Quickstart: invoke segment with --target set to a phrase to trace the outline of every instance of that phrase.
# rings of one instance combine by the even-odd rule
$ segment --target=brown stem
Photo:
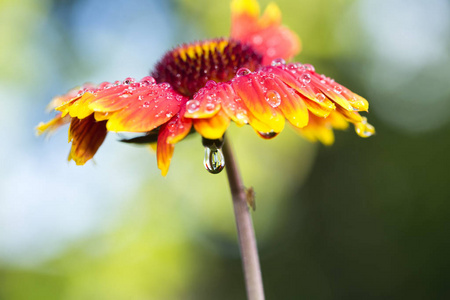
[[[231,192],[233,203],[236,222],[240,249],[246,286],[248,300],[264,300],[264,292],[256,241],[253,225],[247,201],[246,191],[230,144],[228,139],[226,139],[223,148],[223,152],[225,160],[227,174]]]

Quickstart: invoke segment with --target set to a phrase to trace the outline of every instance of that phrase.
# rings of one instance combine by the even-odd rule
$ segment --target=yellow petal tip
[[[247,14],[253,16],[259,16],[260,10],[259,3],[255,0],[233,0],[231,3],[231,10],[233,15]]]

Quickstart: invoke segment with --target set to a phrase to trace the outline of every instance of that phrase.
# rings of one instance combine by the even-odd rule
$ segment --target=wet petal
[[[264,81],[264,86],[267,90],[265,99],[272,107],[276,105],[276,106],[282,113],[289,122],[293,125],[300,128],[306,126],[308,122],[308,110],[306,105],[304,101],[299,94],[296,93],[295,90],[289,87],[278,78],[274,77]]]
[[[163,124],[161,127],[157,143],[157,164],[159,169],[160,169],[163,176],[167,175],[174,150],[174,144],[168,143],[167,140],[170,134],[167,128],[167,124]]]
[[[290,86],[309,99],[316,102],[323,108],[327,105],[332,111],[334,106],[333,102],[345,109],[350,111],[355,110],[351,104],[350,101],[358,102],[358,105],[362,106],[361,99],[353,98],[353,93],[344,87],[325,76],[317,74],[311,65],[303,65],[298,63],[286,64],[288,65],[282,64],[263,68],[262,71],[269,72],[275,74]]]
[[[189,118],[206,118],[214,116],[221,108],[221,102],[222,98],[228,97],[226,89],[224,91],[222,84],[218,84],[213,81],[210,81],[194,95],[193,98],[186,103],[186,112],[185,116]]]
[[[249,113],[250,124],[254,127],[251,123],[253,121],[251,117],[252,116],[257,119],[258,122],[265,124],[266,129],[271,129],[268,131],[281,132],[284,127],[285,119],[281,112],[277,107],[279,105],[270,105],[266,99],[269,95],[266,94],[271,91],[264,86],[275,77],[258,72],[254,72],[244,76],[235,78],[232,82],[232,86],[237,95],[241,98],[245,106],[248,108]],[[265,130],[257,130],[258,131],[269,132]]]
[[[74,160],[77,165],[82,165],[92,158],[105,139],[107,133],[105,120],[97,123],[92,115],[84,119],[72,118],[69,130],[69,142],[72,142],[72,145],[68,160]]]
[[[180,112],[173,117],[170,121],[162,125],[159,132],[156,148],[157,154],[157,161],[158,167],[161,171],[163,176],[167,176],[166,175],[169,169],[170,163],[174,150],[174,144],[178,142],[188,135],[191,129],[192,125],[192,120],[184,117],[185,109],[186,108],[182,108]]]
[[[146,132],[150,131],[166,122],[179,112],[181,104],[187,100],[165,84],[153,85],[150,90],[147,86],[146,91],[140,91],[126,97],[126,100],[117,100],[123,102],[127,101],[126,106],[111,115],[107,124],[107,130],[112,131]]]

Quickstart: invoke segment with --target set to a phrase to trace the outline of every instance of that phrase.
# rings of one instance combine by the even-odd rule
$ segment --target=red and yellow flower
[[[285,63],[300,51],[300,41],[295,34],[281,24],[281,13],[276,5],[270,4],[260,18],[258,3],[254,0],[233,0],[232,5],[232,29],[230,38],[216,39],[182,45],[167,53],[156,66],[152,74],[137,81],[131,78],[111,83],[105,82],[97,86],[87,85],[56,98],[51,102],[50,107],[58,112],[54,119],[38,126],[38,133],[49,132],[69,122],[69,140],[72,144],[69,160],[74,160],[79,166],[92,158],[104,140],[108,131],[145,133],[144,141],[157,141],[157,161],[163,175],[167,174],[174,149],[174,145],[194,130],[207,139],[221,139],[232,120],[239,126],[249,124],[262,138],[271,139],[284,129],[286,120],[301,134],[310,140],[330,144],[334,141],[333,129],[345,129],[352,122],[358,135],[365,137],[374,134],[374,129],[359,112],[368,110],[368,101],[324,75],[319,75],[311,64]]]

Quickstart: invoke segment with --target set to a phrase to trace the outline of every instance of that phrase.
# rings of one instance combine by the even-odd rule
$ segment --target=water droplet
[[[172,116],[172,113],[170,112],[168,113],[166,113],[166,117],[169,118],[173,117]]]
[[[161,83],[160,86],[161,88],[166,89],[166,90],[170,88],[170,84],[168,83]]]
[[[265,139],[270,139],[275,137],[279,134],[273,131],[270,132],[258,132],[260,136],[264,138]]]
[[[236,118],[240,121],[244,123],[247,123],[248,122],[247,113],[244,109],[240,108],[238,108],[236,112]]]
[[[301,78],[302,78],[302,82],[305,84],[307,84],[311,82],[311,76],[308,74],[303,74]]]
[[[153,77],[149,76],[146,76],[142,78],[140,82],[143,85],[141,86],[146,86],[155,84],[156,82],[156,81]]]
[[[206,169],[207,170],[211,173],[213,174],[217,174],[221,172],[224,168],[225,166],[225,162],[223,154],[221,150],[221,149],[212,148],[208,147],[205,147],[204,165]]]
[[[142,96],[141,94],[139,97],[138,95],[138,100],[143,100],[144,98],[143,94]]]
[[[216,86],[218,84],[213,80],[209,80],[205,85],[206,88],[210,89]]]
[[[112,84],[108,82],[105,82],[101,83],[98,87],[98,89],[107,89],[111,87],[112,85]]]
[[[342,92],[342,88],[340,86],[336,86],[335,85],[334,90],[337,94],[340,94]]]
[[[266,100],[269,104],[270,105],[275,108],[279,106],[281,103],[281,99],[280,95],[277,91],[271,90],[269,90],[266,94]]]
[[[135,81],[135,79],[131,77],[129,77],[125,79],[122,83],[126,85],[131,84],[129,83],[134,83]]]
[[[314,66],[313,66],[310,64],[304,64],[303,67],[306,71],[310,71],[314,72],[315,70]]]
[[[144,108],[148,108],[150,106],[150,102],[149,101],[145,101],[145,103],[144,101],[142,107]]]
[[[199,110],[200,106],[200,102],[197,100],[190,100],[186,102],[186,108],[189,113],[193,113]]]
[[[289,69],[291,73],[296,73],[297,69],[298,71],[298,66],[295,64],[289,64],[287,68],[288,68],[288,71]]]
[[[244,76],[249,74],[252,72],[247,68],[241,68],[237,71],[236,76],[239,77]]]
[[[286,64],[285,60],[281,58],[276,58],[278,59],[274,59],[271,63],[272,66],[277,66],[284,65]]]
[[[211,112],[215,110],[216,106],[214,103],[207,103],[205,106],[205,108],[207,112]]]
[[[316,96],[316,100],[320,101],[318,102],[323,102],[325,99],[326,98],[324,94],[322,93],[318,93],[314,96]]]

